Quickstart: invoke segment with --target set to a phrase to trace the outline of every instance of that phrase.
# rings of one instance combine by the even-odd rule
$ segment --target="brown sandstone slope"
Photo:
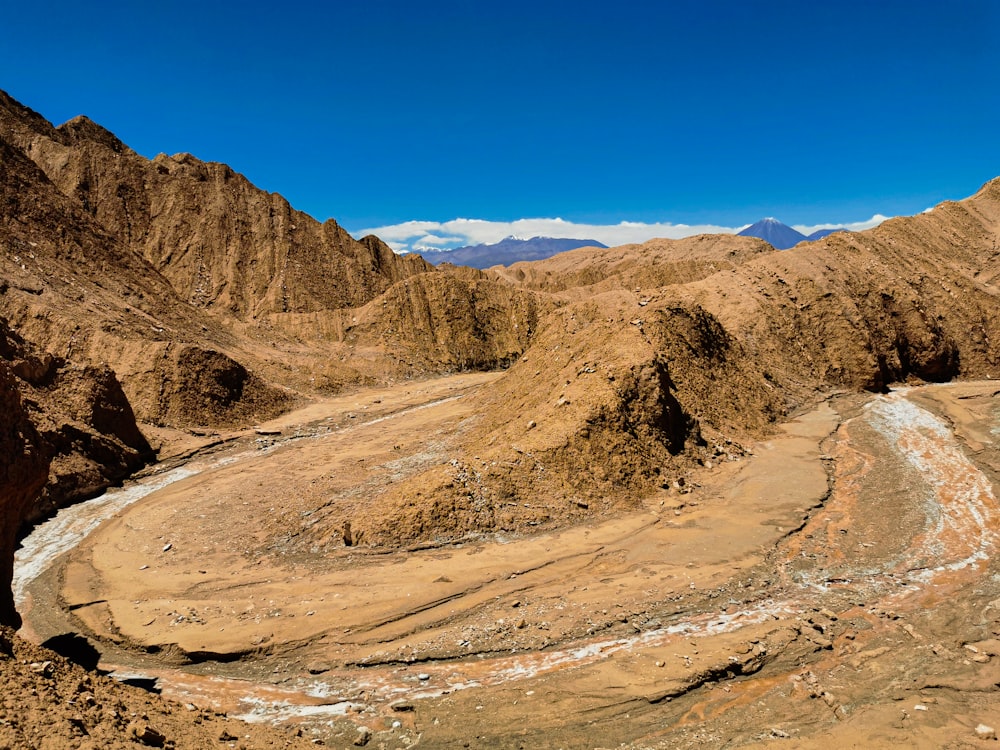
[[[307,312],[363,305],[403,278],[432,269],[419,256],[400,257],[375,237],[357,241],[332,220],[322,224],[294,209],[280,195],[263,192],[226,165],[201,161],[188,154],[160,155],[150,161],[130,150],[114,135],[82,116],[56,128],[0,91],[0,135],[23,150],[64,194],[75,199],[98,223],[165,276],[182,300],[194,306],[226,312],[241,318],[254,318],[274,312]]]
[[[447,271],[415,276],[395,284],[373,301],[360,308],[304,314],[269,315],[268,324],[288,335],[313,336],[319,345],[334,343],[346,359],[343,366],[352,368],[365,381],[384,381],[387,377],[410,378],[466,370],[489,370],[507,367],[525,350],[548,311],[557,305],[547,297],[486,278],[477,278]]]
[[[639,289],[648,292],[657,288],[699,280],[720,271],[733,269],[758,256],[774,252],[774,248],[761,239],[719,234],[694,236],[678,240],[654,239],[642,244],[634,244],[608,248],[582,248],[559,254],[543,261],[514,263],[509,267],[494,267],[485,272],[491,276],[534,290],[564,294],[577,299],[613,289]]]
[[[32,444],[49,465],[48,481],[22,518],[33,522],[56,508],[105,489],[108,485],[119,481],[152,458],[151,448],[138,428],[131,407],[113,372],[105,366],[79,366],[31,347],[0,319],[0,361],[5,361],[14,375],[13,388],[20,396],[23,408],[39,438]]]
[[[941,381],[956,377],[989,377],[997,374],[1000,319],[997,315],[1000,288],[992,284],[1000,269],[1000,181],[994,180],[966,201],[942,204],[926,215],[895,219],[864,233],[839,233],[804,247],[770,255],[727,273],[670,292],[671,305],[702,306],[736,339],[746,344],[748,353],[764,364],[777,384],[805,380],[836,387],[879,389],[910,377]]]

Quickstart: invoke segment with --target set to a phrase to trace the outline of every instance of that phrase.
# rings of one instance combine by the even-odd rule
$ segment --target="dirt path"
[[[49,574],[29,588],[35,597],[59,595],[78,628],[123,649],[110,649],[105,658],[158,677],[166,694],[239,712],[249,719],[300,721],[347,745],[364,723],[388,746],[460,746],[477,736],[494,745],[550,747],[630,743],[652,747],[746,744],[787,735],[815,742],[880,743],[884,734],[919,743],[965,733],[994,702],[990,690],[944,697],[920,693],[931,674],[954,685],[984,685],[992,679],[996,586],[989,574],[998,512],[989,474],[995,423],[992,383],[890,394],[862,406],[845,398],[787,424],[779,437],[757,446],[753,458],[710,473],[697,493],[646,498],[646,511],[530,538],[485,540],[379,556],[343,544],[308,550],[297,539],[296,530],[316,544],[308,522],[318,503],[338,503],[362,513],[367,492],[448,457],[449,443],[469,418],[460,395],[475,381],[429,383],[420,394],[390,389],[274,427],[288,433],[296,421],[331,427],[315,440],[298,440],[210,468],[158,490],[105,524],[67,557],[59,581]],[[900,697],[925,707],[900,713]]]

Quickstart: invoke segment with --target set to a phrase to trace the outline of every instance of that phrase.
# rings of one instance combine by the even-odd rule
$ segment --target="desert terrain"
[[[86,117],[56,127],[6,95],[0,97],[0,385],[6,417],[0,437],[2,680],[0,744],[19,747],[243,746],[428,747],[979,747],[994,742],[1000,684],[1000,570],[996,570],[998,395],[1000,179],[960,202],[779,252],[755,238],[712,235],[613,248],[582,248],[541,261],[477,271],[396,255],[375,236],[355,240],[333,221],[321,224],[224,166],[183,154],[145,159]]]
[[[988,446],[999,428],[995,383],[918,387],[871,398],[842,394],[793,419],[746,457],[644,498],[643,508],[606,520],[518,538],[474,538],[377,553],[343,543],[321,554],[308,534],[310,518],[333,499],[347,515],[369,513],[378,488],[429,461],[427,446],[444,453],[468,416],[462,397],[495,377],[460,376],[332,400],[261,428],[275,443],[260,448],[261,437],[238,438],[232,447],[188,462],[192,472],[127,507],[22,589],[20,605],[36,641],[73,630],[107,643],[102,668],[155,678],[166,697],[258,721],[285,722],[344,747],[367,735],[382,745],[594,747],[626,743],[638,747],[751,746],[781,739],[790,746],[977,746],[976,727],[996,715],[1000,616],[993,564],[997,504],[991,477],[1000,458]],[[232,517],[261,519],[234,528]]]

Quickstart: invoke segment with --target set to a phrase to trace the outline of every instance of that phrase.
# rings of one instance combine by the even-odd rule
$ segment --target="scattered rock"
[[[995,729],[991,726],[988,725],[982,724],[977,725],[975,729],[976,736],[980,739],[987,740],[997,740],[997,735]]]
[[[358,733],[353,742],[353,745],[359,747],[366,746],[369,742],[372,735],[371,730],[367,727],[362,726],[358,728]]]
[[[141,724],[133,728],[134,737],[142,743],[153,747],[163,747],[166,741],[165,735],[148,724]]]

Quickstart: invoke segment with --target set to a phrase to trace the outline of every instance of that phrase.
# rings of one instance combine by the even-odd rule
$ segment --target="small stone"
[[[34,662],[30,664],[29,668],[35,673],[47,678],[51,678],[54,672],[53,667],[53,662],[47,660],[42,662]]]
[[[537,426],[535,421],[534,420],[530,420],[527,424],[527,429],[532,429]]]
[[[144,724],[136,728],[134,732],[136,739],[145,744],[154,747],[162,747],[166,741],[166,736],[148,724]]]
[[[430,679],[430,675],[426,673],[421,673],[417,675],[418,680],[422,682],[428,681]]]
[[[402,700],[391,704],[391,709],[396,712],[410,712],[415,710],[414,704],[411,702]]]
[[[980,739],[987,740],[997,740],[997,735],[995,730],[993,727],[983,724],[979,724],[975,729],[976,736]]]
[[[172,543],[167,543],[162,549],[163,552],[169,551],[172,547]]]
[[[917,711],[926,711],[928,710],[926,705],[920,704],[915,704],[914,706],[914,710]]]
[[[309,664],[306,668],[310,674],[321,674],[326,672],[331,669],[330,665],[323,663],[319,662]]]
[[[358,728],[358,734],[354,740],[352,745],[360,747],[367,745],[371,738],[372,734],[369,728],[362,726]]]

